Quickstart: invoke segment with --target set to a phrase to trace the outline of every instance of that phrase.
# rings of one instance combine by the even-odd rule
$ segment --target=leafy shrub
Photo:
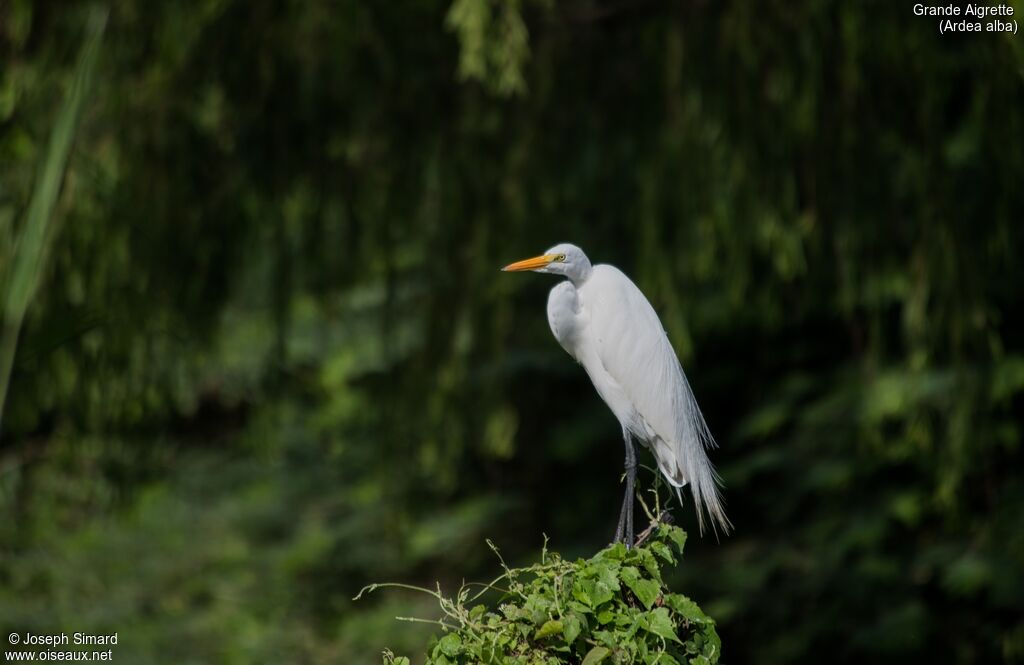
[[[621,544],[610,545],[588,560],[567,561],[544,547],[540,562],[524,568],[510,568],[502,561],[503,574],[479,591],[465,584],[454,598],[446,597],[439,591],[397,584],[370,585],[359,594],[385,586],[413,588],[436,597],[444,614],[438,622],[444,634],[431,640],[426,661],[429,665],[458,665],[476,663],[503,665],[532,665],[637,663],[667,665],[712,665],[719,660],[721,644],[714,622],[687,596],[669,591],[661,578],[661,565],[676,563],[684,548],[686,535],[683,529],[659,522],[640,535],[646,539],[629,551]],[[385,665],[408,665],[410,660],[387,651],[384,655]],[[476,602],[488,594],[496,599],[491,606]],[[501,560],[498,550],[487,541]]]

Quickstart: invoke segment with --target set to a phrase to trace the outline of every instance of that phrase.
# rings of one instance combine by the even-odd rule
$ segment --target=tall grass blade
[[[107,9],[95,9],[89,14],[88,31],[76,69],[69,95],[57,118],[20,233],[16,239],[7,281],[8,287],[3,295],[2,308],[2,327],[0,331],[0,432],[2,432],[3,412],[21,328],[27,308],[34,294],[44,267],[47,244],[52,239],[51,226],[53,222],[54,211],[65,173],[71,146],[91,83],[107,21]]]

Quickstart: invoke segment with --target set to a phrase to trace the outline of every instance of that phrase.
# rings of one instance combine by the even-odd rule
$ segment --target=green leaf
[[[671,640],[682,643],[676,632],[676,628],[670,616],[667,608],[662,607],[649,612],[647,616],[647,625],[649,632],[659,636],[667,640]]]
[[[660,586],[652,580],[638,579],[630,588],[646,609],[650,609],[658,597],[660,592]]]
[[[582,630],[584,624],[579,615],[572,612],[563,617],[563,633],[566,643],[570,645],[576,640]]]
[[[606,602],[611,600],[615,595],[611,588],[605,583],[601,581],[598,581],[594,583],[591,593],[591,599],[594,607],[597,607]],[[615,588],[617,591],[618,585],[616,582]]]
[[[682,594],[667,594],[664,599],[665,604],[670,608],[692,623],[703,625],[709,621],[708,618],[694,601]]]
[[[621,561],[626,557],[627,551],[624,544],[620,543],[616,543],[609,546],[597,554],[594,558],[597,559],[605,559],[617,561]]]
[[[563,633],[563,622],[559,620],[549,620],[543,624],[541,628],[537,630],[534,636],[535,640],[543,639],[552,635]]]
[[[618,579],[619,564],[615,563],[605,563],[601,562],[591,567],[590,570],[599,583],[606,585],[610,589],[619,590]]]
[[[658,541],[652,541],[648,547],[653,552],[668,563],[673,564],[676,562],[675,558],[670,548],[665,543]]]
[[[577,580],[573,586],[572,593],[574,598],[582,604],[592,608],[595,605],[592,598],[591,593],[593,586],[593,582],[589,580]]]
[[[597,665],[603,661],[611,652],[608,648],[600,646],[595,646],[586,655],[581,665]]]
[[[588,605],[583,603],[576,600],[572,600],[567,603],[567,607],[571,610],[582,615],[593,614],[593,609]]]
[[[519,607],[511,603],[501,604],[499,609],[504,614],[506,618],[514,622],[524,614],[523,610]]]
[[[721,653],[721,640],[714,626],[710,625],[705,631],[706,641],[703,648],[703,654],[709,659],[711,663],[717,663]]]
[[[462,646],[462,641],[459,635],[453,633],[445,636],[439,640],[436,648],[435,649],[435,654],[439,651],[446,656],[453,657],[457,656]]]
[[[638,557],[641,564],[651,577],[660,582],[661,578],[660,568],[656,558],[648,549],[638,549]]]
[[[660,586],[657,582],[642,578],[638,570],[630,565],[622,569],[621,574],[621,579],[643,605],[646,609],[650,609],[660,593]]]
[[[659,529],[659,537],[667,537],[675,544],[677,549],[681,555],[684,551],[687,535],[685,531],[678,527],[665,525],[662,525]]]
[[[530,595],[527,599],[523,606],[523,609],[530,621],[535,624],[540,624],[547,620],[550,615],[553,604],[552,601],[539,595]]]

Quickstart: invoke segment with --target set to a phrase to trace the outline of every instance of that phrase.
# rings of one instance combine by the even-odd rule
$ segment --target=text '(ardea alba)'
[[[540,256],[509,264],[503,271],[531,271],[559,275],[567,279],[551,289],[546,310],[552,333],[564,349],[585,368],[597,391],[621,424],[626,450],[626,491],[614,540],[633,545],[633,507],[637,461],[634,440],[639,440],[652,452],[662,475],[678,491],[689,484],[702,533],[706,512],[713,526],[727,532],[732,527],[724,512],[719,488],[720,480],[706,452],[716,446],[659,317],[637,286],[614,265],[593,265],[581,249],[571,244],[558,244]]]

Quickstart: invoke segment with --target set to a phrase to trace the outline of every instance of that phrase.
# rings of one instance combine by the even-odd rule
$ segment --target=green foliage
[[[507,96],[525,93],[526,85],[523,70],[529,55],[529,43],[527,27],[521,14],[522,0],[454,0],[446,18],[446,25],[458,35],[460,43],[460,53],[458,71],[460,78],[477,81],[499,95]]]
[[[689,597],[669,590],[662,578],[661,567],[675,564],[683,551],[685,532],[678,527],[657,523],[647,532],[651,537],[628,551],[623,544],[613,544],[589,559],[566,560],[545,548],[538,563],[512,569],[502,561],[504,573],[480,590],[464,584],[455,597],[446,597],[438,590],[419,589],[440,601],[442,636],[433,638],[425,661],[430,665],[488,664],[501,665],[554,665],[558,663],[609,664],[620,663],[713,665],[721,655],[721,642],[713,621]],[[408,665],[409,660],[387,651],[383,661],[388,665]],[[488,593],[494,597],[490,605],[477,602]],[[380,584],[368,587],[364,592],[387,586],[405,586]]]

